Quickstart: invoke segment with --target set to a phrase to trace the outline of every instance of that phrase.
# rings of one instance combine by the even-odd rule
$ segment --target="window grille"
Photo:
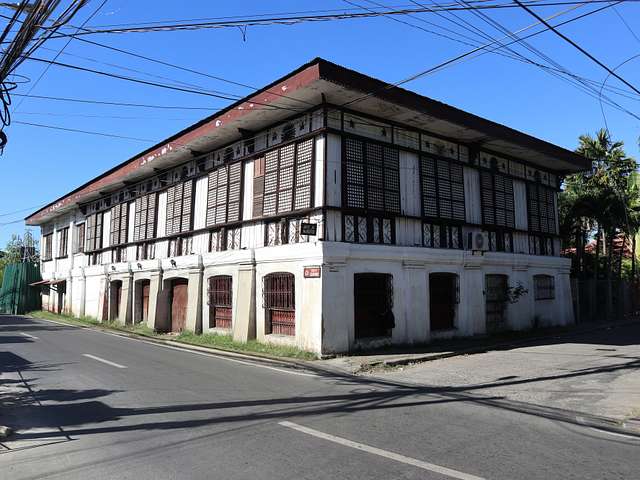
[[[534,275],[534,288],[535,300],[546,300],[555,298],[555,278],[550,275]]]
[[[178,237],[170,239],[168,245],[168,257],[181,256],[188,255],[192,254],[192,237],[188,236],[186,237]]]
[[[395,244],[395,224],[394,219],[370,215],[366,216],[346,214],[343,217],[343,240],[347,242],[360,243],[368,243],[391,244]]]
[[[192,189],[193,181],[190,180],[173,186],[168,189],[167,198],[167,211],[166,234],[169,235],[188,231],[191,227],[192,213]]]
[[[263,305],[266,315],[266,332],[269,333],[285,335],[295,335],[295,278],[293,274],[281,272],[266,275],[263,279]]]
[[[135,200],[134,215],[134,227],[133,240],[136,241],[153,239],[155,235],[156,207],[157,201],[157,194],[153,193],[139,197]]]
[[[144,243],[136,246],[136,260],[151,260],[155,258],[155,243],[150,242],[148,243]]]
[[[368,209],[393,213],[400,213],[399,153],[399,149],[371,142],[350,138],[344,138],[345,147],[343,160],[345,176],[345,197],[343,201],[346,207],[351,208]]]
[[[421,187],[423,215],[429,217],[436,217],[461,221],[465,221],[465,202],[463,169],[462,165],[446,160],[422,156],[421,161]]]
[[[499,230],[488,230],[489,236],[489,250],[496,252],[502,252],[513,253],[513,235],[511,232]]]
[[[121,203],[114,206],[111,210],[110,233],[110,245],[114,246],[122,244],[127,242],[128,212],[128,204]]]
[[[460,226],[454,225],[441,225],[428,222],[424,222],[422,226],[423,242],[423,246],[433,248],[463,249],[462,234],[462,230]]]
[[[481,201],[483,224],[501,226],[511,228],[515,228],[514,213],[513,179],[497,173],[483,171],[480,173],[481,189]]]
[[[532,255],[546,255],[550,256],[554,255],[553,238],[548,236],[538,235],[529,235],[529,253]]]
[[[552,188],[545,187],[539,184],[527,184],[528,205],[528,210],[529,230],[533,232],[555,234],[556,232],[555,205],[555,192]]]
[[[209,324],[210,328],[224,328],[228,329],[232,327],[232,277],[224,275],[214,276],[209,278],[209,301],[210,313]]]

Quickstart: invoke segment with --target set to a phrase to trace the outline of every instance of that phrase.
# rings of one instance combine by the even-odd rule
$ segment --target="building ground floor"
[[[320,354],[344,353],[377,346],[427,343],[435,339],[568,324],[574,321],[569,275],[570,263],[564,258],[501,253],[370,245],[358,245],[334,242],[318,242],[254,249],[228,251],[155,260],[137,261],[76,268],[53,275],[43,293],[43,309],[127,324],[142,323],[158,331],[231,334],[238,342],[253,339],[267,343],[289,345]]]

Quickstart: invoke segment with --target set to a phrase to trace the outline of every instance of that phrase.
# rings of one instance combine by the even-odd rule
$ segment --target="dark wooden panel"
[[[186,328],[186,317],[188,298],[188,281],[185,279],[176,279],[172,281],[171,315],[171,332],[180,332]]]

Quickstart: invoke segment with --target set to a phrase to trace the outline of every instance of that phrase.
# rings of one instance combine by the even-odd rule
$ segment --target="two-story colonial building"
[[[29,216],[26,223],[42,227],[43,304],[50,309],[125,323],[142,322],[157,330],[232,333],[234,338],[292,345],[318,353],[347,352],[364,345],[426,343],[435,338],[471,335],[542,325],[564,325],[573,321],[568,260],[559,256],[557,197],[561,176],[591,167],[586,159],[570,151],[452,107],[317,58],[275,82],[117,166]],[[520,285],[529,292],[514,299],[514,288]]]

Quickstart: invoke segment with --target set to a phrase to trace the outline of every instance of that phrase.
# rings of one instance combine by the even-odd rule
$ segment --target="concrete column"
[[[429,317],[429,290],[425,265],[422,263],[412,263],[404,261],[403,265],[404,275],[405,279],[403,283],[404,287],[400,293],[404,306],[403,310],[404,334],[404,338],[400,342],[409,344],[416,343],[423,343],[428,342],[430,338]],[[401,319],[396,319],[397,327],[400,326],[397,321]],[[393,290],[396,291],[395,285]],[[402,285],[398,282],[398,286]]]
[[[188,297],[186,325],[186,330],[196,333],[202,333],[202,283],[203,273],[202,268],[199,268],[188,271]]]
[[[476,335],[486,333],[486,319],[485,290],[484,273],[482,269],[483,261],[483,256],[465,255],[463,275],[460,279],[460,302],[458,306],[458,311],[459,321],[458,326],[461,335]]]
[[[159,328],[156,324],[156,315],[158,299],[160,292],[162,289],[162,270],[158,270],[157,272],[153,272],[150,279],[149,298],[147,322],[147,326],[152,329]]]
[[[132,324],[132,315],[133,293],[134,286],[133,281],[133,274],[130,274],[126,277],[122,278],[122,285],[120,303],[118,307],[118,315],[117,322],[123,325]]]
[[[101,322],[108,321],[109,308],[108,307],[109,300],[108,296],[109,278],[106,274],[100,278],[100,285],[99,290],[98,305],[97,320]]]
[[[554,321],[554,324],[563,325],[569,325],[574,323],[575,319],[573,309],[570,274],[570,270],[562,270],[556,277],[555,301],[561,306],[557,309],[559,313],[559,318]]]
[[[341,262],[331,262],[323,265],[322,272],[322,320],[323,324],[322,331],[322,354],[328,354],[348,352],[355,337],[354,315],[353,282],[349,288],[347,283],[346,264]],[[352,295],[347,295],[348,291]]]
[[[234,341],[245,342],[256,338],[256,271],[255,260],[251,262],[239,265],[237,280],[237,286],[235,290],[235,304],[232,333]]]
[[[69,315],[73,315],[73,308],[72,304],[73,292],[73,278],[71,270],[69,270],[68,275],[66,279],[66,290],[64,303],[63,309],[64,313]]]
[[[77,277],[76,281],[79,282],[80,286],[79,312],[78,313],[79,317],[85,317],[86,289],[86,280],[85,276],[84,269],[81,270],[81,275]]]

